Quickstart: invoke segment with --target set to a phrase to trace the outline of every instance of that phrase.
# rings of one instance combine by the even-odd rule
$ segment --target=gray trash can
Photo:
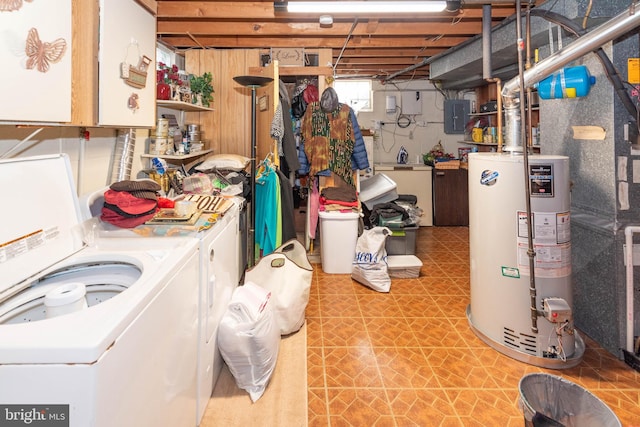
[[[561,426],[572,427],[576,426],[585,427],[621,427],[620,421],[610,408],[594,395],[582,387],[561,377],[543,373],[526,374],[519,382],[520,401],[524,416],[525,426],[530,427],[544,427]]]

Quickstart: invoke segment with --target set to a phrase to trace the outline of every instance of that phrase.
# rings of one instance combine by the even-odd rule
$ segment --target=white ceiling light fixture
[[[332,26],[333,22],[333,17],[330,15],[321,15],[319,18],[319,22],[321,26],[326,27]]]
[[[446,6],[446,1],[427,0],[421,1],[414,1],[410,0],[402,1],[395,1],[370,0],[366,1],[295,1],[283,2],[286,7],[287,12],[292,13],[346,14],[361,13],[387,13],[391,14],[396,13],[426,13],[441,12],[445,10]]]

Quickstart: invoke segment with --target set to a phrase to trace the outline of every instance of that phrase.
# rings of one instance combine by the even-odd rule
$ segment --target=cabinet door
[[[134,0],[100,0],[99,88],[99,105],[98,120],[100,125],[111,126],[154,127],[156,112],[155,98],[156,88],[155,58],[156,40],[156,21],[154,16]],[[124,62],[126,70],[129,64],[137,68],[144,56],[152,60],[148,65],[147,74],[142,88],[131,86],[122,75],[121,68]]]
[[[433,169],[434,221],[434,225],[439,226],[459,226],[468,225],[469,210],[468,209],[468,174],[466,169]]]
[[[39,122],[71,122],[72,44],[72,21],[71,0],[54,1],[14,2],[11,10],[0,12],[0,60],[4,85],[0,105],[0,121]]]

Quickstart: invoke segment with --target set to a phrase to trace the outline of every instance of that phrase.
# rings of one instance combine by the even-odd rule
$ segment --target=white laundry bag
[[[219,349],[222,356],[235,380],[238,387],[245,390],[249,393],[252,402],[256,402],[263,394],[275,368],[279,351],[280,335],[273,313],[272,293],[253,282],[247,282],[235,289],[230,302],[220,322],[217,339]]]
[[[358,282],[367,286],[379,292],[390,292],[391,279],[388,273],[387,254],[385,246],[387,236],[391,234],[391,230],[386,227],[372,227],[374,228],[362,230],[363,232],[358,238],[356,244],[356,252],[354,258],[352,270],[352,278]]]
[[[245,280],[255,283],[272,292],[275,317],[282,336],[298,331],[304,323],[305,317],[305,312],[309,299],[313,268],[308,259],[304,246],[297,239],[291,239],[280,246],[272,253],[261,258],[259,262],[245,273]]]

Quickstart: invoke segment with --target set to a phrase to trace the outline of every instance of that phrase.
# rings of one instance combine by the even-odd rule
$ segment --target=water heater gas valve
[[[543,312],[546,319],[553,323],[562,323],[571,321],[572,317],[572,312],[571,308],[565,300],[561,298],[553,297],[543,299]]]

